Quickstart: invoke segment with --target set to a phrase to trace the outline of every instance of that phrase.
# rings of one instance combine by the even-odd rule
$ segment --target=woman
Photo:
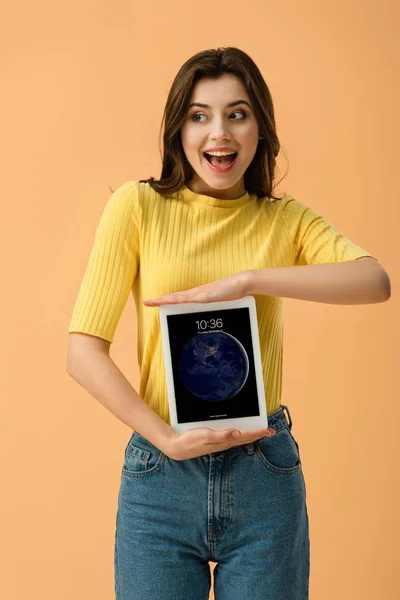
[[[390,295],[390,279],[376,259],[336,230],[332,223],[290,195],[273,196],[276,160],[280,147],[276,132],[272,97],[257,66],[248,55],[236,48],[201,51],[182,65],[171,87],[165,110],[164,154],[161,178],[126,182],[113,192],[102,214],[69,327],[68,372],[115,415],[134,430],[125,451],[118,502],[115,544],[115,590],[117,600],[150,600],[207,600],[211,584],[209,561],[217,563],[214,572],[214,591],[216,600],[303,600],[308,597],[310,561],[309,527],[304,479],[298,444],[292,434],[292,421],[288,407],[281,404],[283,320],[283,296],[321,302],[350,304],[385,301]],[[157,305],[169,302],[206,302],[238,299],[252,293],[256,301],[269,429],[242,432],[198,427],[180,435],[171,429]],[[135,300],[138,320],[138,358],[141,371],[140,392],[135,391],[109,356],[109,348],[131,289]]]

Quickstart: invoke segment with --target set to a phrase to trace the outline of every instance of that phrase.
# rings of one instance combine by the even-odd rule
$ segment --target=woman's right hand
[[[267,436],[275,435],[275,431],[273,428],[252,430],[239,433],[237,437],[232,436],[233,432],[238,430],[231,429],[219,430],[215,430],[203,427],[204,428],[193,428],[183,433],[177,433],[170,439],[168,451],[166,453],[168,457],[177,460],[182,460],[192,458],[211,453],[219,452],[230,448],[236,446],[252,442]]]

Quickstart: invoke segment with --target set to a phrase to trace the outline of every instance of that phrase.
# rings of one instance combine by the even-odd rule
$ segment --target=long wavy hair
[[[235,47],[226,48],[210,49],[197,53],[186,61],[179,70],[170,89],[164,111],[160,132],[160,140],[164,123],[165,125],[163,139],[164,152],[160,149],[162,161],[162,170],[160,179],[156,180],[152,177],[139,181],[148,183],[157,192],[165,197],[177,191],[191,180],[194,171],[187,159],[181,141],[180,130],[186,118],[193,88],[201,78],[217,78],[226,73],[233,74],[241,80],[251,100],[259,129],[259,135],[263,138],[258,141],[258,146],[252,161],[244,173],[244,184],[246,191],[260,198],[282,199],[273,195],[276,158],[280,150],[280,143],[277,137],[272,97],[260,71],[252,59],[243,51]]]

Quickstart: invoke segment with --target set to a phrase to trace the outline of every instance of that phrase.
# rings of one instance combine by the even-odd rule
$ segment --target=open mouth
[[[206,152],[202,153],[211,165],[218,167],[222,167],[228,165],[234,161],[237,156],[237,155],[236,151],[235,153],[224,156],[218,156],[210,155]]]

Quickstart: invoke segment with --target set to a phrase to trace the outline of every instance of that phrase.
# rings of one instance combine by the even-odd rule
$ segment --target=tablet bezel
[[[245,431],[268,427],[268,421],[265,396],[265,389],[262,368],[261,354],[255,298],[250,295],[236,300],[204,303],[190,302],[167,304],[159,306],[159,313],[166,381],[170,414],[171,427],[179,434],[194,428],[204,427],[216,430],[222,430],[230,428],[235,428]],[[186,423],[178,423],[172,366],[172,361],[167,320],[167,316],[174,314],[194,313],[234,309],[248,307],[249,309],[250,330],[253,349],[254,365],[259,412],[259,416],[220,419],[215,421],[198,421]]]

